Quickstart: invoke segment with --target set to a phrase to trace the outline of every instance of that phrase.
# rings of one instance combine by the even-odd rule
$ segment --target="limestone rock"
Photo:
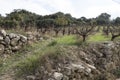
[[[21,50],[19,49],[22,47],[19,46],[15,46],[10,49],[14,52],[15,51]]]
[[[0,35],[0,41],[4,40],[3,39],[2,35],[1,37]]]
[[[7,35],[4,40],[6,44],[10,44],[10,39]]]
[[[5,49],[4,45],[0,44],[0,53],[1,55],[4,51],[4,47]]]
[[[53,76],[55,79],[56,80],[62,80],[63,78],[63,74],[62,73],[54,72]]]
[[[20,36],[20,40],[25,43],[26,41],[27,43],[27,37],[22,35],[18,35]]]
[[[80,69],[84,69],[86,68],[81,65],[83,64],[71,64],[73,68]]]
[[[0,33],[1,36],[5,37],[7,34],[5,30],[1,30]]]
[[[28,80],[35,80],[35,76],[31,75],[26,77],[27,79]]]
[[[17,37],[17,35],[13,33],[10,33],[9,36],[10,39]]]
[[[16,46],[18,44],[19,38],[13,38],[10,43],[12,47],[13,46]]]

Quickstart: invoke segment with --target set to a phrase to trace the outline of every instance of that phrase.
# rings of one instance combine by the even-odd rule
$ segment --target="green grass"
[[[22,60],[21,60],[15,65],[15,69],[16,67],[18,69],[16,75],[18,76],[27,75],[25,74],[30,74],[34,73],[37,68],[42,64],[44,63],[42,62],[41,62],[43,58],[43,56],[52,55],[53,59],[54,59],[63,53],[60,51],[60,47],[57,45],[53,46],[47,46],[40,50],[38,50],[35,52],[34,53],[34,54],[28,56]]]
[[[43,56],[51,54],[49,55],[52,55],[52,57],[56,57],[62,54],[62,52],[60,52],[60,48],[59,45],[57,45],[49,46],[49,44],[53,41],[49,40],[45,40],[47,41],[39,42],[32,44],[33,45],[29,47],[31,48],[27,47],[25,48],[29,51],[27,53],[23,53],[27,55],[21,55],[21,52],[20,54],[19,52],[20,56],[19,58],[21,59],[16,59],[16,62],[15,60],[12,64],[10,59],[9,58],[10,62],[9,63],[7,59],[8,64],[12,66],[13,67],[9,67],[7,64],[5,68],[5,65],[4,68],[8,69],[12,68],[18,71],[14,72],[16,73],[16,76],[20,77],[20,76],[34,73],[37,68],[42,64],[40,63],[44,63],[43,62],[41,62],[41,58],[42,60]],[[17,55],[16,58],[18,58]],[[22,57],[23,56],[25,57]],[[15,59],[14,57],[13,58]]]
[[[20,76],[24,74],[24,75],[26,74],[30,74],[34,73],[35,70],[42,64],[44,63],[42,62],[41,62],[44,58],[44,56],[48,56],[52,58],[50,59],[56,59],[62,55],[66,56],[65,55],[64,49],[63,48],[62,50],[63,46],[72,45],[77,45],[81,42],[79,41],[78,41],[77,37],[73,35],[69,35],[68,37],[67,35],[65,36],[59,37],[54,39],[54,40],[48,42],[48,45],[42,48],[43,49],[38,49],[41,48],[40,43],[39,43],[32,45],[34,47],[30,50],[35,50],[31,52],[33,53],[32,55],[28,55],[27,57],[23,59],[18,62],[17,63],[15,66],[18,70],[17,72],[17,76]]]
[[[8,33],[13,33],[17,34],[26,35],[26,32],[21,29],[9,29],[11,30],[6,30],[7,33],[10,34]]]
[[[40,62],[43,56],[46,55],[52,54],[53,59],[58,56],[62,54],[62,56],[64,52],[63,49],[62,51],[60,46],[77,45],[83,44],[81,37],[78,37],[74,35],[66,35],[64,36],[58,37],[51,40],[50,38],[50,40],[46,40],[41,42],[34,43],[30,46],[25,46],[23,50],[24,51],[21,51],[15,54],[12,54],[10,57],[3,61],[3,58],[0,57],[0,73],[7,71],[13,68],[17,69],[18,71],[17,70],[17,75],[28,74],[30,74],[34,72],[36,68],[40,65]],[[102,33],[97,33],[93,35],[91,35],[89,36],[86,42],[97,42],[106,41],[110,41],[110,36],[106,37],[108,36],[102,35]]]
[[[59,44],[68,45],[72,45],[79,44],[77,39],[76,36],[72,35],[66,35],[55,39],[56,43]]]
[[[99,42],[106,41],[110,41],[110,36],[106,36],[101,33],[97,33],[94,35],[89,36],[88,41],[89,42]]]
[[[0,74],[2,74],[8,71],[8,70],[12,70],[13,69],[18,70],[18,75],[21,74],[25,73],[24,74],[35,72],[34,71],[38,66],[38,64],[41,58],[41,56],[51,54],[55,56],[61,55],[62,51],[61,53],[60,50],[59,45],[56,45],[56,41],[55,43],[54,40],[44,40],[46,41],[34,43],[30,46],[25,46],[23,50],[22,48],[22,51],[16,53],[11,55],[3,61],[3,58],[0,58]],[[74,44],[76,39],[75,38],[74,36],[64,36],[61,38],[54,39],[57,41],[57,44]],[[66,41],[69,40],[68,42]],[[63,40],[60,40],[61,39]]]
[[[42,42],[38,42],[31,45],[32,46],[27,46],[23,47],[26,48],[22,50],[24,51],[21,51],[15,54],[13,54],[8,58],[3,61],[3,59],[4,58],[0,57],[0,72],[2,72],[6,71],[17,63],[22,60],[27,61],[24,63],[29,63],[30,60],[32,62],[38,61],[34,59],[40,58],[38,57],[37,57],[38,55],[36,56],[37,53],[40,56],[40,54],[41,54],[44,53],[44,50],[50,52],[50,50],[51,50],[55,51],[54,50],[49,48],[52,47],[62,45],[80,45],[82,43],[80,39],[81,39],[80,37],[76,38],[78,37],[74,35],[66,35],[64,36],[55,38],[54,40],[46,40]],[[107,37],[101,34],[101,33],[97,33],[94,35],[89,36],[89,39],[88,37],[87,42],[96,42],[105,41],[109,41],[110,39],[110,37]],[[28,61],[24,60],[25,59],[28,57],[30,57],[31,55],[31,58],[28,58]],[[32,61],[31,60],[32,58]]]
[[[32,59],[29,59],[31,63],[33,61],[34,62],[36,58],[33,54],[37,53],[38,52],[43,50],[41,49],[44,49],[50,42],[46,40],[46,41],[34,43],[30,46],[31,45],[24,46],[24,48],[20,51],[17,52],[17,53],[10,55],[6,58],[3,58],[1,55],[0,60],[0,74],[4,73],[10,70],[15,66],[17,66],[19,62],[24,60],[30,56],[33,55],[31,58]],[[27,64],[28,66],[29,64],[30,63]],[[25,62],[27,63],[27,61]]]

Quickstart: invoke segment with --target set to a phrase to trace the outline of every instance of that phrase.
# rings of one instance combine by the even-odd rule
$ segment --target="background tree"
[[[35,22],[37,19],[38,16],[40,16],[34,13],[32,13],[28,11],[21,9],[15,9],[14,11],[9,14],[6,15],[6,19],[14,22],[17,24],[16,27],[17,28],[24,28],[25,30],[29,27],[32,27],[30,28],[35,27]]]
[[[53,28],[55,23],[53,19],[41,19],[43,20],[38,20],[36,23],[36,24],[39,30],[40,28],[41,30],[41,32],[44,33],[47,31],[48,31],[52,30],[50,29]]]
[[[111,15],[106,13],[102,13],[96,18],[97,24],[98,25],[103,25],[101,26],[107,25],[110,21],[110,19]]]
[[[3,27],[4,18],[0,13],[0,27]]]
[[[99,29],[101,25],[103,28],[104,29],[102,29],[105,34],[108,35],[109,35],[109,26],[107,26],[111,23],[110,20],[111,15],[107,13],[101,13],[96,19],[97,24],[99,27]]]
[[[111,21],[111,25],[109,27],[109,31],[111,34],[111,41],[112,41],[116,38],[120,36],[120,17],[117,17],[117,18]]]
[[[120,25],[120,17],[115,17],[117,18],[113,20],[112,23],[115,25]]]

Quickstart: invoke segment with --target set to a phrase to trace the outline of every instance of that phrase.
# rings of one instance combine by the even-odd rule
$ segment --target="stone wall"
[[[109,42],[92,43],[86,44],[88,45],[76,46],[71,46],[63,47],[62,45],[62,53],[63,55],[57,55],[57,56],[52,54],[48,54],[43,56],[41,60],[40,65],[39,67],[34,70],[37,71],[32,74],[27,74],[29,75],[25,77],[25,80],[119,80],[120,76],[119,71],[120,73],[120,42],[113,42],[107,41]],[[59,48],[61,49],[60,46]],[[63,53],[64,51],[64,54]]]
[[[20,34],[11,33],[9,34],[4,30],[0,30],[0,54],[7,53],[12,53],[17,51],[21,49],[27,42],[27,37]]]

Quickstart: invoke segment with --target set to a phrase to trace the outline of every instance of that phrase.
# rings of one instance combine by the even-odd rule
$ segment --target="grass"
[[[53,42],[50,40],[46,40],[46,41],[34,43],[30,46],[27,46],[23,49],[24,50],[15,54],[12,54],[10,57],[3,61],[0,59],[1,63],[0,61],[0,74],[2,74],[8,72],[9,69],[9,71],[12,70],[17,70],[15,71],[16,75],[17,76],[21,76],[27,74],[31,74],[35,72],[33,71],[35,71],[38,66],[39,68],[40,63],[44,63],[42,62],[40,62],[42,57],[45,55],[49,55],[50,54],[51,56],[51,53],[53,58],[54,56],[54,58],[58,56],[59,54],[60,56],[62,52],[60,52],[60,48],[59,45],[47,46],[51,43]]]
[[[40,51],[46,47],[48,45],[49,41],[42,41],[44,42],[39,42],[35,43],[30,46],[30,45],[25,46],[21,51],[19,51],[16,53],[8,56],[6,59],[1,56],[0,59],[0,74],[2,74],[8,71],[9,70],[10,70],[14,67],[18,65],[19,62],[25,59],[30,56],[33,55],[31,58],[32,59],[34,60],[35,59],[34,55],[32,54],[34,54]],[[31,62],[33,61],[29,59]]]
[[[23,50],[24,51],[21,51],[15,54],[13,54],[8,58],[3,61],[3,58],[0,58],[0,73],[7,71],[13,68],[15,68],[16,71],[17,69],[17,75],[28,74],[30,74],[34,72],[37,67],[38,69],[38,66],[42,63],[40,62],[43,56],[46,55],[52,54],[53,59],[54,58],[60,55],[64,55],[62,51],[60,46],[63,45],[61,46],[67,45],[65,46],[70,45],[79,45],[83,43],[81,38],[74,35],[66,35],[64,36],[58,37],[52,40],[47,40],[40,42],[34,43],[30,46],[25,46]],[[107,37],[107,36],[102,35],[102,33],[97,33],[88,37],[87,42],[97,42],[106,41],[110,41],[110,36]]]
[[[7,33],[10,34],[8,33],[13,33],[17,34],[26,35],[26,32],[24,30],[20,29],[9,29],[11,30],[6,30]]]
[[[43,47],[43,44],[42,47],[44,48],[41,48],[40,43],[39,43],[32,45],[34,47],[30,50],[35,50],[31,52],[34,54],[30,55],[29,55],[25,58],[17,62],[17,65],[16,63],[15,68],[17,68],[17,76],[20,76],[24,74],[24,75],[26,74],[30,74],[35,73],[35,70],[42,64],[44,63],[40,61],[43,61],[44,57],[44,56],[48,56],[52,58],[50,59],[59,59],[57,58],[61,56],[59,55],[63,55],[65,56],[64,48],[63,50],[62,48],[68,45],[77,45],[81,42],[79,41],[78,43],[78,40],[76,36],[72,35],[66,36],[68,35],[60,37],[53,39],[55,40],[49,41],[49,42],[47,46]],[[40,48],[42,49],[39,49]]]
[[[55,39],[55,43],[65,45],[79,45],[80,43],[80,42],[75,35],[64,35],[66,36],[59,37]]]
[[[53,59],[58,56],[62,54],[61,50],[60,52],[60,47],[57,45],[53,46],[47,46],[44,48],[35,52],[34,54],[28,56],[22,60],[19,61],[15,66],[15,68],[19,69],[17,71],[17,76],[25,75],[26,74],[30,74],[34,73],[37,68],[42,64],[44,63],[42,62],[41,62],[43,58],[43,56],[50,55],[52,55]]]
[[[19,61],[23,60],[23,61],[23,62],[26,61],[25,63],[28,63],[33,61],[34,62],[38,60],[36,59],[40,58],[37,56],[39,56],[46,51],[50,52],[50,50],[51,50],[55,51],[54,50],[49,48],[52,47],[56,49],[54,46],[65,45],[80,45],[82,43],[79,36],[77,39],[77,36],[73,35],[66,35],[64,36],[55,38],[54,40],[46,40],[42,42],[33,43],[31,46],[25,46],[23,50],[24,51],[21,51],[15,54],[13,54],[8,58],[4,60],[3,59],[1,56],[0,61],[0,72],[2,72],[6,71],[12,67],[12,66],[16,65]],[[109,41],[110,39],[110,37],[105,37],[107,36],[102,35],[102,33],[97,33],[94,35],[89,36],[89,39],[88,37],[87,42],[94,42]],[[24,60],[25,59],[27,58],[29,59],[27,60]],[[36,54],[40,54],[38,55],[36,56]],[[27,57],[31,57],[29,58]],[[30,64],[26,64],[28,65]]]
[[[72,45],[77,43],[77,40],[75,36],[71,35],[69,36],[65,36],[58,38],[57,38],[54,40],[46,40],[42,42],[33,43],[31,46],[25,46],[24,49],[23,49],[20,51],[16,53],[11,55],[3,61],[2,57],[0,60],[0,74],[7,72],[8,70],[12,70],[14,67],[16,71],[17,70],[18,70],[18,74],[17,72],[18,76],[20,74],[26,73],[26,74],[34,72],[34,71],[36,68],[37,66],[38,68],[38,64],[41,58],[41,56],[51,54],[54,56],[62,55],[60,54],[63,52],[60,52],[60,48],[58,47],[62,44],[63,45]]]
[[[60,38],[55,38],[57,39],[50,41],[52,40],[45,41],[41,43],[41,42],[36,43],[32,45],[33,46],[28,49],[31,51],[31,54],[29,54],[19,61],[16,62],[14,66],[14,69],[15,67],[17,71],[16,76],[19,76],[27,74],[31,74],[35,72],[35,70],[44,62],[41,62],[43,58],[43,56],[48,56],[49,54],[52,58],[50,59],[57,59],[57,57],[59,57],[61,55],[65,55],[64,52],[61,47],[63,45],[69,45],[74,44],[76,43],[75,39],[76,41],[75,37],[76,38],[75,36],[64,36]],[[66,43],[64,42],[65,40],[66,42]],[[68,42],[66,41],[69,40]],[[63,40],[60,40],[61,39]],[[73,40],[70,40],[71,39]]]
[[[110,41],[110,36],[106,36],[101,33],[97,33],[95,34],[90,36],[89,35],[88,42],[99,42],[106,41]]]

